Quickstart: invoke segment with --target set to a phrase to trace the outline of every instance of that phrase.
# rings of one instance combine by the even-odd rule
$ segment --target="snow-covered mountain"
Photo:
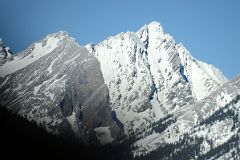
[[[239,95],[239,79],[228,82],[227,78],[214,66],[195,59],[181,43],[177,44],[169,34],[164,33],[162,26],[157,22],[153,22],[145,25],[136,32],[125,32],[109,38],[98,44],[89,44],[85,46],[79,46],[74,39],[62,31],[48,35],[42,40],[34,43],[27,49],[19,53],[10,56],[12,60],[4,61],[0,67],[0,89],[1,105],[27,118],[36,122],[50,132],[69,137],[76,137],[87,143],[97,143],[106,144],[114,142],[125,134],[128,138],[122,141],[131,139],[132,152],[135,158],[161,158],[170,159],[183,153],[187,147],[197,147],[195,155],[185,154],[189,158],[209,157],[210,152],[212,157],[218,155],[211,152],[228,143],[233,138],[238,137],[238,127],[239,119],[238,115]],[[226,157],[233,152],[229,150],[220,155]],[[2,49],[0,52],[5,58],[8,52]],[[165,154],[159,153],[164,149],[170,150]],[[237,147],[230,148],[235,151]]]
[[[220,71],[211,65],[194,59],[182,44],[176,44],[173,38],[169,35],[164,33],[160,23],[154,22],[144,26],[136,33],[132,32],[121,33],[117,36],[111,37],[104,41],[96,45],[87,45],[88,50],[96,56],[100,63],[105,83],[108,87],[109,91],[110,103],[112,107],[116,112],[117,116],[124,125],[126,134],[129,130],[134,131],[141,129],[166,116],[167,115],[175,112],[183,107],[203,98],[223,84],[227,82],[227,80]]]

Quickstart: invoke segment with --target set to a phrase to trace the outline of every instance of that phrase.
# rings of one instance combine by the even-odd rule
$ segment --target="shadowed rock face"
[[[48,131],[57,134],[61,134],[69,136],[76,136],[81,138],[87,143],[98,143],[96,138],[94,129],[98,127],[109,127],[110,132],[113,139],[121,133],[111,116],[111,109],[108,103],[108,89],[104,82],[98,60],[83,47],[80,47],[73,39],[68,37],[65,32],[60,32],[52,36],[53,40],[57,41],[57,46],[53,49],[51,53],[46,54],[29,65],[3,78],[0,78],[0,88],[1,106],[4,106],[31,120],[33,120],[45,127]],[[39,53],[33,49],[28,54],[32,58],[37,57],[36,53]],[[50,46],[48,40],[44,40],[38,43],[45,43],[41,46]],[[17,55],[18,57],[25,53],[24,52]],[[31,47],[38,46],[33,44]],[[24,55],[23,58],[27,59]]]
[[[7,62],[8,61],[13,60],[12,51],[8,48],[10,47],[6,47],[3,43],[1,37],[0,40],[0,66]]]

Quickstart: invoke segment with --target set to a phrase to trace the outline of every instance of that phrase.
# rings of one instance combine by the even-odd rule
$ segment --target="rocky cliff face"
[[[7,62],[8,61],[13,60],[12,52],[9,47],[6,47],[3,43],[1,37],[0,39],[0,66]]]

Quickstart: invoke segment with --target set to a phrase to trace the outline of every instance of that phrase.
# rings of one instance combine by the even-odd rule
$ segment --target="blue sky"
[[[194,57],[212,64],[220,68],[227,77],[231,79],[240,74],[240,0],[203,0],[199,1],[189,0],[94,0],[4,0],[0,0],[1,4],[0,15],[0,35],[5,43],[16,52],[26,49],[32,42],[39,40],[48,34],[54,32],[61,30],[65,30],[78,41],[80,45],[84,45],[90,42],[97,43],[112,35],[127,31],[136,31],[142,26],[153,21],[159,21],[162,25],[166,33],[170,34],[175,38],[176,42],[182,42]]]

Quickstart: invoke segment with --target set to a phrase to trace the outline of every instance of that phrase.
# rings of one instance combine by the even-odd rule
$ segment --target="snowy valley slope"
[[[202,100],[183,108],[174,114],[154,124],[152,127],[154,131],[150,132],[149,130],[144,133],[139,133],[137,137],[142,137],[135,141],[135,149],[133,149],[133,153],[136,157],[136,159],[206,159],[227,159],[231,158],[236,159],[240,159],[240,108],[240,77],[239,77],[225,84]]]

